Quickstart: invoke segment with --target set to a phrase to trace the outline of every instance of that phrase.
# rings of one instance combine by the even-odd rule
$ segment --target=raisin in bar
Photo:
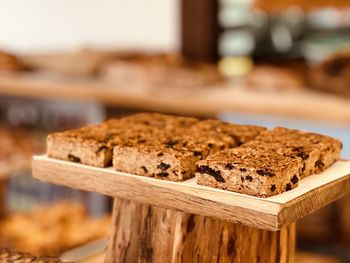
[[[292,189],[296,187],[300,179],[300,172],[303,164],[301,160],[282,155],[274,152],[257,150],[253,148],[235,148],[219,152],[208,157],[207,159],[197,162],[196,180],[198,184],[260,197],[266,197],[278,194]]]
[[[303,158],[304,164],[302,177],[321,172],[332,165],[335,161],[339,160],[342,143],[336,139],[328,136],[307,132],[284,128],[280,127],[276,127],[270,131],[263,132],[253,140],[255,144],[264,143],[277,143],[290,152],[290,156],[294,155]]]

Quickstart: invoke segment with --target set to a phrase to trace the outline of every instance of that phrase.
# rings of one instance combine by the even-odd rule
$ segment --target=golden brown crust
[[[238,148],[226,150],[210,156],[205,160],[197,162],[197,168],[196,179],[199,184],[251,195],[259,197],[266,197],[284,192],[292,189],[296,187],[300,179],[300,173],[302,166],[302,161],[299,159],[288,157],[275,152],[252,148],[244,148],[240,147]]]

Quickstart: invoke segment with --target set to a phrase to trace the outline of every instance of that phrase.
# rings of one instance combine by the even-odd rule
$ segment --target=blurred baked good
[[[246,76],[244,81],[246,85],[244,86],[249,89],[275,92],[294,91],[303,88],[304,84],[303,77],[294,70],[289,68],[281,67],[274,65],[267,65],[259,65],[255,66],[251,72]]]
[[[336,94],[344,96],[350,97],[350,51],[348,52],[340,53],[333,56],[329,58],[319,65],[314,68],[311,73],[310,77],[310,81],[311,87],[318,90]]]
[[[35,54],[23,56],[23,63],[29,68],[33,70],[46,71],[65,75],[70,76],[75,76],[86,77],[93,76],[97,73],[100,66],[107,61],[113,58],[113,54],[108,52],[102,52],[86,49],[71,52],[51,54]]]
[[[40,255],[55,256],[64,251],[77,246],[81,245],[85,243],[108,235],[110,224],[110,216],[95,219],[89,218],[83,204],[68,202],[60,202],[48,207],[39,208],[30,213],[15,213],[4,218],[0,223],[0,247],[5,247],[30,253],[36,255]]]
[[[25,169],[30,167],[31,158],[34,153],[40,152],[42,146],[39,142],[37,138],[31,133],[22,129],[18,128],[9,127],[9,126],[0,125],[0,174],[13,171],[17,169]]]
[[[19,262],[26,263],[61,263],[62,261],[56,258],[48,257],[35,256],[28,253],[18,252],[20,251],[15,251],[4,248],[0,248],[0,262],[9,263],[21,263]]]
[[[211,86],[222,82],[224,78],[215,65],[204,63],[184,60],[182,57],[170,54],[142,54],[131,57],[121,57],[105,65],[101,71],[101,78],[115,85],[124,88],[127,84],[128,88],[132,85],[147,87],[154,89],[175,88],[191,88]]]
[[[24,67],[17,57],[4,51],[1,51],[0,49],[0,72],[3,71],[7,72],[18,71],[19,71],[25,68]]]

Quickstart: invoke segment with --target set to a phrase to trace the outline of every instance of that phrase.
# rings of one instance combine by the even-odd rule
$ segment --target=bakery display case
[[[108,1],[102,6],[92,3],[61,3],[54,7],[43,3],[37,9],[35,1],[29,0],[27,7],[18,7],[16,3],[7,3],[0,11],[0,262],[11,262],[306,262],[350,262],[350,207],[349,203],[350,117],[350,32],[350,4],[346,1],[317,1],[215,0],[167,1],[155,0],[148,4]],[[77,24],[77,12],[81,21]]]

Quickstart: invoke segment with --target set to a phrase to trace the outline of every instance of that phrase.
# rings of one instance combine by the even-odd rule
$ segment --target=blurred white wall
[[[29,52],[56,51],[84,46],[135,48],[170,50],[176,50],[179,46],[179,0],[174,0],[0,0],[0,48],[4,48],[19,52]]]

